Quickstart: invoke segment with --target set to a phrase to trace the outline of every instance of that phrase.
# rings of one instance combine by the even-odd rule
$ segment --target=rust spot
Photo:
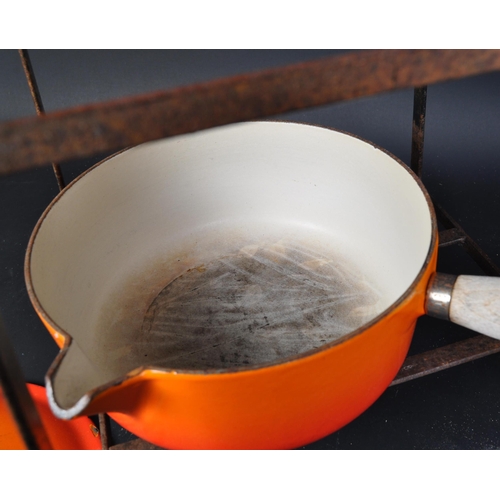
[[[100,433],[98,428],[93,424],[90,424],[90,430],[92,433],[94,437],[98,437]]]

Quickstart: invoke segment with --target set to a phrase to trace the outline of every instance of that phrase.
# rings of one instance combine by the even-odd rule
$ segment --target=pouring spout
[[[136,385],[141,379],[137,376],[143,369],[139,368],[122,376],[118,377],[104,366],[97,366],[85,353],[73,339],[63,348],[46,374],[45,382],[49,404],[52,411],[59,419],[68,420],[78,416],[121,411],[126,412],[134,406],[136,398],[135,391],[126,397],[114,397],[125,390],[130,391],[131,385]]]
[[[53,386],[52,381],[48,376],[46,379],[46,388],[49,405],[54,415],[63,420],[69,420],[80,415],[85,414],[85,410],[88,406],[91,398],[88,394],[84,394],[73,406],[67,409],[60,406],[57,402],[54,394],[54,390]]]

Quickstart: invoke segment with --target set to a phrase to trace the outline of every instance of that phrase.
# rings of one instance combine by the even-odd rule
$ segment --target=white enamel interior
[[[34,295],[51,320],[75,340],[52,381],[55,398],[62,408],[70,408],[89,390],[125,374],[131,367],[114,361],[133,347],[128,342],[127,332],[141,321],[149,304],[168,282],[186,270],[247,245],[284,239],[312,242],[351,258],[362,272],[382,292],[381,309],[387,308],[406,291],[424,264],[431,240],[431,217],[425,196],[411,175],[395,160],[370,144],[342,133],[313,126],[276,122],[258,122],[233,125],[141,145],[113,157],[84,175],[61,196],[45,216],[34,241],[30,265]],[[117,333],[107,337],[102,333],[111,329]]]

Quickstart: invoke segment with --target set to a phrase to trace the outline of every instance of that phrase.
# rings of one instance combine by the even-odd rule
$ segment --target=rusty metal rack
[[[0,123],[0,176],[54,162],[67,161],[136,145],[143,142],[235,122],[273,116],[282,113],[400,89],[414,88],[414,104],[411,152],[411,167],[418,175],[422,175],[427,89],[428,85],[500,70],[500,50],[382,50],[356,51],[342,55],[145,95],[45,114],[27,50],[20,50],[20,55],[36,108],[38,117]],[[408,357],[392,385],[398,384],[483,357],[500,351],[500,341],[478,335],[430,351]],[[487,275],[500,276],[500,269],[463,228],[440,206],[434,203],[440,226],[440,247],[455,245],[462,247]],[[99,419],[103,449],[150,449],[155,447],[139,439],[114,447],[110,441],[107,416],[100,415]],[[64,188],[64,179],[58,164],[53,163],[53,169],[60,189]],[[2,386],[10,384],[9,379],[1,377]]]

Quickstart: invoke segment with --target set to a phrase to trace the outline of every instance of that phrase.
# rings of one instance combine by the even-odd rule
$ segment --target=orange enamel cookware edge
[[[427,262],[410,291],[380,319],[376,320],[361,332],[354,332],[337,345],[308,356],[264,368],[228,373],[212,373],[193,374],[149,368],[139,369],[119,381],[100,388],[91,397],[84,413],[89,415],[106,412],[123,427],[155,444],[172,449],[274,449],[293,448],[312,442],[336,431],[361,414],[384,392],[403,364],[413,336],[417,318],[424,314],[427,286],[436,268],[437,256],[437,234],[434,229],[433,245]],[[46,323],[48,329],[56,340],[61,341],[62,335]],[[57,363],[57,359],[46,376],[49,382]],[[59,356],[64,356],[70,342],[65,342]],[[54,397],[50,390],[49,399]]]
[[[385,390],[399,370],[406,356],[418,317],[429,312],[498,338],[498,323],[489,310],[476,313],[492,290],[498,297],[498,283],[483,278],[478,286],[476,277],[448,278],[436,274],[438,236],[434,210],[424,187],[411,171],[392,155],[375,147],[376,155],[386,155],[410,175],[425,199],[430,221],[429,246],[422,266],[404,293],[380,314],[365,325],[349,334],[314,351],[256,366],[219,370],[178,370],[140,366],[123,376],[89,390],[71,408],[66,409],[57,402],[54,380],[73,343],[71,336],[54,321],[41,304],[33,281],[31,256],[37,233],[48,213],[88,172],[72,183],[49,207],[39,223],[31,239],[26,260],[26,278],[30,297],[38,314],[62,350],[47,374],[46,381],[49,401],[54,412],[62,419],[84,414],[109,413],[118,423],[140,437],[160,446],[176,449],[259,449],[294,448],[324,437],[350,422],[370,406]],[[278,124],[248,124],[241,127],[272,127]],[[451,291],[456,289],[455,308],[451,307]],[[83,355],[78,363],[96,362]],[[360,140],[371,153],[372,144]],[[233,126],[222,130],[242,130]],[[350,141],[348,133],[340,141]],[[317,131],[320,127],[302,126]],[[298,139],[294,136],[289,142],[295,144]],[[256,149],[252,138],[250,150]],[[309,170],[304,178],[315,174]],[[288,211],[290,204],[282,203]],[[94,167],[93,171],[105,170]]]

